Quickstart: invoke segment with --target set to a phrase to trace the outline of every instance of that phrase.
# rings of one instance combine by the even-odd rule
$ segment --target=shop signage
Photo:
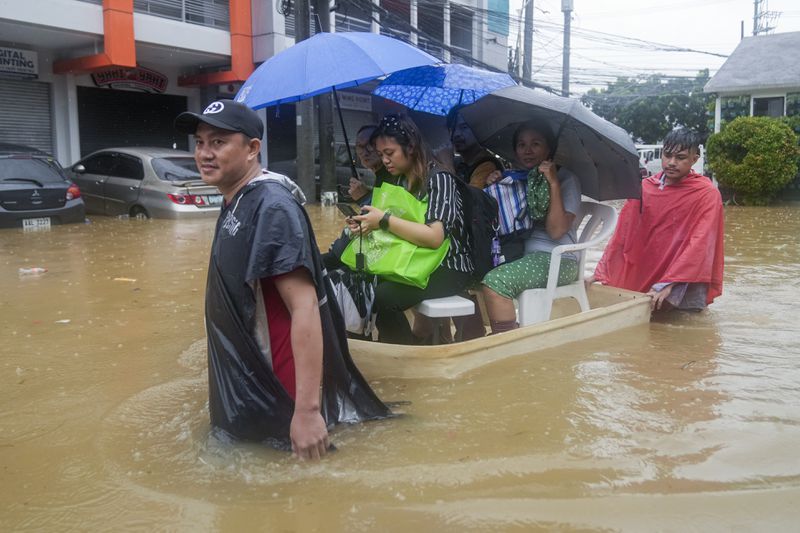
[[[362,94],[349,92],[339,91],[338,94],[340,106],[343,109],[371,112],[372,110],[372,97],[368,94]]]
[[[38,78],[38,56],[37,52],[7,47],[0,47],[0,74],[11,74],[17,77],[34,78]]]
[[[142,67],[131,68],[115,67],[98,70],[92,73],[92,78],[96,86],[101,87],[110,87],[116,89],[134,89],[147,92],[162,93],[166,90],[168,83],[168,78],[164,75],[158,72]]]

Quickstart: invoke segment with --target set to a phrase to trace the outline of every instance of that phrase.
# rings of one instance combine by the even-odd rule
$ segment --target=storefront
[[[81,157],[96,150],[113,146],[149,146],[188,150],[187,136],[178,134],[173,127],[174,118],[188,107],[187,96],[166,94],[170,78],[156,70],[139,67],[134,69],[110,68],[94,72],[90,77],[95,87],[77,86],[78,115]]]
[[[34,147],[52,154],[54,137],[51,107],[51,84],[39,80],[39,60],[37,52],[18,48],[0,47],[0,121],[0,143],[9,143]]]

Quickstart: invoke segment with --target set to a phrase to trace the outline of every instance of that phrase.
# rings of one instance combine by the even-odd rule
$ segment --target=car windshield
[[[152,166],[159,178],[166,181],[177,181],[200,180],[201,178],[194,159],[190,157],[170,157],[168,158],[156,158],[152,160]]]
[[[21,180],[34,180],[40,183],[57,183],[66,181],[55,161],[42,158],[19,158],[13,157],[8,157],[0,158],[0,181]]]

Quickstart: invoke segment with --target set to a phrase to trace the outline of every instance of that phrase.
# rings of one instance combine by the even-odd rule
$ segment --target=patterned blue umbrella
[[[467,105],[496,90],[515,85],[515,81],[507,74],[487,71],[458,64],[443,64],[434,66],[423,66],[400,71],[390,75],[372,92],[374,94],[399,103],[413,110],[444,116],[456,105]]]

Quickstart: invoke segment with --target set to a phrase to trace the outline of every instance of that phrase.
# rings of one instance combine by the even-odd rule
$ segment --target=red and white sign
[[[92,74],[92,78],[95,84],[99,87],[110,87],[116,89],[133,89],[156,93],[162,93],[166,90],[168,83],[168,78],[164,75],[158,72],[142,67],[131,68],[113,67],[96,71]]]

